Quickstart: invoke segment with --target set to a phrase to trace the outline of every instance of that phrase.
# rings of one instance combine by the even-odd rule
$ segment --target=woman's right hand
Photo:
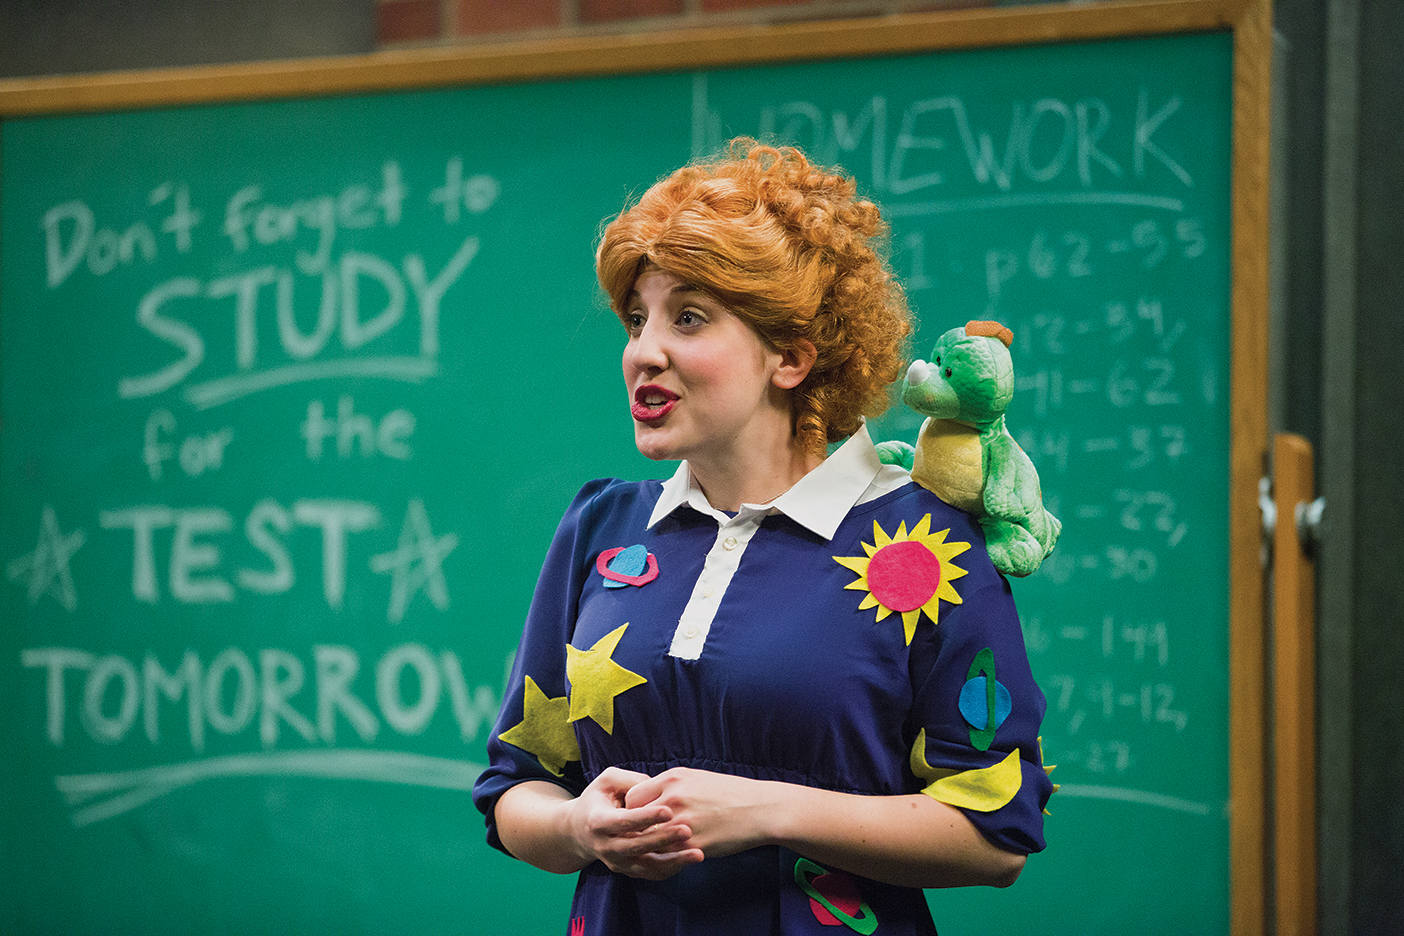
[[[612,767],[600,773],[577,798],[560,785],[546,781],[528,781],[509,788],[497,801],[493,811],[500,840],[509,853],[539,868],[556,873],[576,873],[597,859],[618,874],[660,881],[703,859],[702,850],[687,845],[693,832],[686,824],[676,821],[669,806],[647,802],[631,808],[624,805],[627,791],[649,777],[643,774]]]
[[[578,797],[568,801],[567,829],[577,852],[586,862],[598,859],[613,871],[637,878],[662,880],[703,859],[702,850],[686,847],[692,833],[689,827],[674,820],[672,810],[664,805],[652,803],[633,808],[625,807],[625,797],[629,789],[648,778],[646,774],[610,767],[599,774]]]

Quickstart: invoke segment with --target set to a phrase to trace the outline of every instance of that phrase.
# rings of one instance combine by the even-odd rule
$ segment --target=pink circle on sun
[[[935,593],[941,582],[940,560],[922,543],[910,540],[890,543],[877,551],[870,560],[867,570],[867,584],[872,595],[884,607],[896,612],[907,612],[923,607]]]

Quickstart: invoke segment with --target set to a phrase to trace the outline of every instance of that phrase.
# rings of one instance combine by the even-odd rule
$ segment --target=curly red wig
[[[905,295],[882,254],[888,231],[876,205],[856,196],[855,182],[841,172],[813,165],[798,149],[769,147],[744,138],[732,141],[725,156],[688,165],[659,181],[604,228],[597,251],[597,277],[620,317],[644,265],[653,264],[712,294],[774,348],[786,352],[810,343],[818,354],[807,378],[791,392],[796,438],[806,450],[816,452],[856,431],[863,416],[876,416],[888,406],[888,386],[900,376],[905,341],[912,330]]]

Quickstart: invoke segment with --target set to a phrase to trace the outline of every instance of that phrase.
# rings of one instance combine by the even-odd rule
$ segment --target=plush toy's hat
[[[1008,348],[1012,346],[1013,334],[1011,330],[998,322],[992,321],[972,320],[966,324],[965,329],[967,337],[991,337],[996,338]]]

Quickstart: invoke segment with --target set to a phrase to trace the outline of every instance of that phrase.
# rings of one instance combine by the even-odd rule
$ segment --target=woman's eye
[[[679,325],[686,327],[691,327],[701,324],[702,320],[700,315],[696,312],[689,309],[679,313],[677,321]]]
[[[644,316],[638,313],[631,313],[625,316],[624,323],[627,330],[631,333],[637,334],[642,328],[645,322]]]

